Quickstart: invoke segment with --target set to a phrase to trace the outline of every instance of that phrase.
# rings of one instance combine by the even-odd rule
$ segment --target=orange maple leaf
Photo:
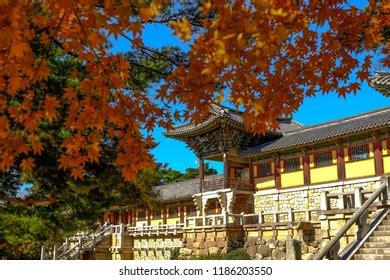
[[[34,159],[33,159],[29,157],[30,158],[23,159],[20,164],[20,166],[24,172],[31,172],[35,166]]]

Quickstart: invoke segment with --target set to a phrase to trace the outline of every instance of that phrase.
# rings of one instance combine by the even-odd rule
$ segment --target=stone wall
[[[180,254],[179,259],[187,259],[198,256],[217,255],[222,255],[236,248],[242,248],[244,243],[243,240],[244,235],[242,227],[236,227],[214,226],[214,227],[191,229],[187,230],[183,235],[183,248],[180,249]]]
[[[263,239],[259,238],[249,238],[245,243],[244,248],[246,252],[252,259],[259,260],[298,260],[302,259],[305,260],[309,260],[313,259],[315,255],[320,249],[321,241],[315,241],[308,243],[298,240],[293,239],[283,240],[272,239],[267,241]]]
[[[351,192],[357,187],[360,187],[364,190],[371,190],[377,187],[379,181],[372,179],[371,181],[357,180],[349,184],[339,183],[328,184],[321,186],[311,186],[303,188],[293,188],[286,190],[265,190],[256,192],[254,199],[254,207],[255,213],[261,212],[273,214],[271,213],[287,211],[289,209],[297,210],[316,209],[320,209],[320,200],[321,192],[326,191],[330,193]],[[337,200],[331,200],[331,208],[335,208],[337,205]],[[272,216],[265,216],[265,222],[272,222]],[[302,215],[297,217],[298,221],[304,219],[303,213]]]
[[[134,239],[134,250],[133,252],[134,256],[134,260],[169,260],[175,253],[181,249],[183,245],[182,240],[182,235],[175,235],[177,236],[155,237],[139,237]]]

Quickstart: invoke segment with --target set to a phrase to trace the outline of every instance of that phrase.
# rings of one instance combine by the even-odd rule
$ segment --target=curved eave
[[[220,123],[226,121],[230,124],[239,129],[244,130],[243,124],[233,119],[226,115],[221,116],[217,116],[213,115],[207,120],[197,125],[190,124],[176,127],[173,130],[164,132],[164,136],[181,139],[197,135],[208,132],[214,129],[220,125]]]
[[[390,74],[388,73],[377,73],[375,77],[369,79],[369,85],[373,88],[380,92],[384,95],[386,96],[390,96]]]

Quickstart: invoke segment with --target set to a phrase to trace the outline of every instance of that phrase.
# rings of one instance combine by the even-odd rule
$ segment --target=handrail
[[[384,192],[387,194],[387,189],[389,185],[388,178],[384,177],[384,180],[381,180],[381,186],[373,192],[371,196],[367,200],[357,211],[348,221],[336,234],[322,250],[315,256],[314,260],[320,260],[330,253],[333,248],[338,244],[340,240],[344,235],[362,216],[366,214],[370,207],[380,195]]]

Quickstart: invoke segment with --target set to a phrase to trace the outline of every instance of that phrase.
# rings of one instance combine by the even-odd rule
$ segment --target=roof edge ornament
[[[375,89],[387,97],[390,97],[390,70],[384,71],[376,70],[375,72],[375,76],[368,79],[368,83],[371,87]]]

